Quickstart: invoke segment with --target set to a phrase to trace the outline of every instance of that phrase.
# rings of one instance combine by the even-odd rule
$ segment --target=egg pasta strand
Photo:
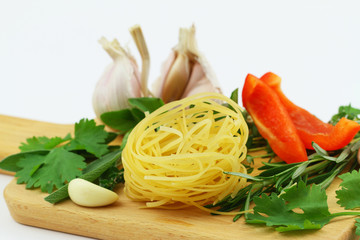
[[[245,145],[248,137],[248,129],[240,108],[236,103],[221,94],[213,93],[202,93],[177,101],[168,103],[145,117],[132,131],[128,137],[126,146],[122,152],[125,183],[124,191],[128,197],[136,201],[146,201],[146,207],[177,209],[192,206],[204,210],[203,205],[216,202],[231,194],[235,196],[238,191],[246,185],[246,179],[236,176],[223,174],[226,171],[246,173],[246,169],[241,163],[246,157],[247,150]],[[225,103],[232,107],[231,109],[219,103]],[[204,211],[218,213],[214,210],[208,209]]]

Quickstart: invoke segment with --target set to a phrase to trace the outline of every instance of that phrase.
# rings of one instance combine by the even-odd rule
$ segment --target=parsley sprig
[[[336,114],[331,118],[330,123],[334,125],[343,117],[344,117],[351,120],[356,121],[359,123],[360,123],[360,109],[355,108],[350,105],[352,104],[350,104],[346,106],[340,106],[338,110],[338,113]]]
[[[44,136],[27,138],[25,142],[20,145],[20,153],[8,156],[0,162],[0,168],[9,171],[16,172],[17,184],[26,184],[26,188],[41,188],[42,191],[50,193],[60,188],[73,179],[82,175],[84,170],[87,166],[87,162],[95,160],[116,149],[116,147],[109,147],[108,143],[112,141],[117,135],[104,130],[105,125],[96,125],[94,120],[82,119],[74,126],[74,138],[70,133],[63,137],[55,137],[49,138]]]
[[[75,178],[82,178],[89,181],[95,182],[101,186],[112,190],[120,183],[124,183],[123,170],[121,167],[121,153],[126,144],[127,138],[133,128],[139,122],[145,117],[147,113],[151,113],[164,104],[161,99],[155,98],[134,98],[128,100],[131,107],[118,111],[105,113],[101,116],[101,120],[108,126],[119,131],[117,133],[107,132],[104,125],[97,125],[94,120],[82,119],[74,125],[74,138],[70,133],[63,137],[53,137],[51,138],[43,136],[29,138],[19,146],[20,152],[7,157],[0,162],[0,168],[4,170],[15,172],[18,184],[26,184],[26,189],[39,188],[44,192],[52,193],[44,199],[51,203],[56,203],[68,198],[67,186],[70,181]],[[119,134],[123,134],[122,145],[118,146],[109,145]]]
[[[263,194],[259,197],[254,198],[255,207],[253,208],[254,212],[247,214],[246,221],[247,223],[258,224],[265,224],[268,226],[273,226],[277,231],[282,232],[297,230],[314,229],[320,229],[332,219],[336,217],[350,215],[360,215],[360,212],[352,212],[354,211],[330,213],[327,202],[327,196],[325,191],[319,184],[307,185],[305,182],[301,181],[295,185],[285,190],[283,194],[279,195],[273,192],[271,195]],[[347,176],[341,185],[343,188],[336,193],[338,193],[337,198],[341,201],[348,203],[347,194],[356,192],[355,188],[345,190],[344,185],[348,185],[355,186],[350,180],[357,179],[359,182],[358,173],[356,171]],[[351,208],[359,207],[360,205],[359,197]],[[302,210],[302,212],[297,212],[293,210],[298,208]]]

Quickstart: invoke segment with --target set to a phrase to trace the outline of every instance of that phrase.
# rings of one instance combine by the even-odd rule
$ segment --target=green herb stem
[[[330,215],[334,218],[335,217],[344,216],[353,215],[360,216],[360,212],[352,212],[348,211],[350,212],[343,212],[333,213]]]
[[[258,147],[250,148],[249,147],[248,152],[254,152],[264,150],[266,150],[267,147],[265,146],[261,147]],[[256,157],[255,155],[254,157]]]

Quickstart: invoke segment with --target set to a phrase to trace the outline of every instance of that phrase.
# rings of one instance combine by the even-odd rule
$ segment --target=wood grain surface
[[[15,179],[4,189],[4,197],[12,217],[18,222],[23,224],[100,239],[226,239],[306,239],[320,239],[335,240],[356,239],[354,232],[354,217],[348,217],[336,218],[320,230],[301,231],[288,233],[278,233],[274,229],[260,225],[245,224],[243,217],[236,222],[232,222],[232,216],[213,216],[194,208],[178,210],[142,209],[143,203],[132,201],[125,197],[121,187],[117,191],[120,197],[116,203],[110,206],[98,208],[88,208],[78,206],[69,200],[53,205],[43,199],[47,194],[37,190],[26,190],[24,185],[17,185]],[[62,136],[72,131],[73,126],[54,124],[22,119],[0,115],[0,158],[18,152],[18,145],[27,138],[34,136]],[[328,189],[328,202],[330,212],[339,212],[344,210],[336,204],[335,192],[340,182],[337,178]]]

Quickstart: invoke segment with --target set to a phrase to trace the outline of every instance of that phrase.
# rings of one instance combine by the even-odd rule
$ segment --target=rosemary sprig
[[[235,172],[224,172],[227,174],[239,176],[247,178],[250,183],[248,186],[239,191],[235,197],[228,196],[214,205],[208,205],[209,208],[219,208],[216,210],[226,212],[238,209],[247,211],[249,203],[253,200],[254,197],[259,196],[264,193],[274,192],[279,194],[288,188],[301,181],[303,181],[307,184],[318,184],[325,189],[329,186],[336,176],[342,172],[347,167],[351,170],[355,168],[358,164],[354,159],[360,146],[360,137],[339,152],[333,153],[328,152],[322,149],[314,142],[313,145],[316,150],[315,153],[311,154],[308,161],[304,162],[288,164],[284,162],[263,162],[263,166],[258,169],[263,171],[254,177],[249,175]],[[237,215],[234,219],[235,222],[241,215]]]
[[[246,159],[248,163],[246,167],[249,173],[253,172],[254,159],[259,158],[268,158],[268,162],[262,162],[263,165],[258,169],[262,172],[255,176],[233,172],[224,172],[227,174],[239,176],[247,178],[250,184],[246,187],[240,190],[235,197],[228,196],[215,204],[206,205],[209,208],[215,208],[219,211],[227,212],[237,209],[244,210],[248,210],[250,202],[256,197],[264,193],[268,193],[273,192],[278,194],[303,180],[307,184],[319,184],[321,188],[326,189],[336,177],[346,168],[351,171],[359,165],[355,158],[360,158],[359,147],[360,149],[360,131],[354,138],[352,142],[341,150],[329,152],[323,149],[315,143],[313,143],[314,151],[309,153],[308,157],[308,161],[304,162],[288,164],[284,162],[271,162],[276,155],[269,146],[266,140],[262,138],[248,113],[244,110],[243,115],[249,127],[249,139],[247,143],[248,152],[252,152],[266,150],[266,154],[254,155],[248,155]],[[332,117],[331,123],[336,124],[342,116],[357,121],[360,119],[360,110],[350,106],[341,106],[338,113]],[[235,221],[241,217],[241,215],[236,215],[233,220]]]

